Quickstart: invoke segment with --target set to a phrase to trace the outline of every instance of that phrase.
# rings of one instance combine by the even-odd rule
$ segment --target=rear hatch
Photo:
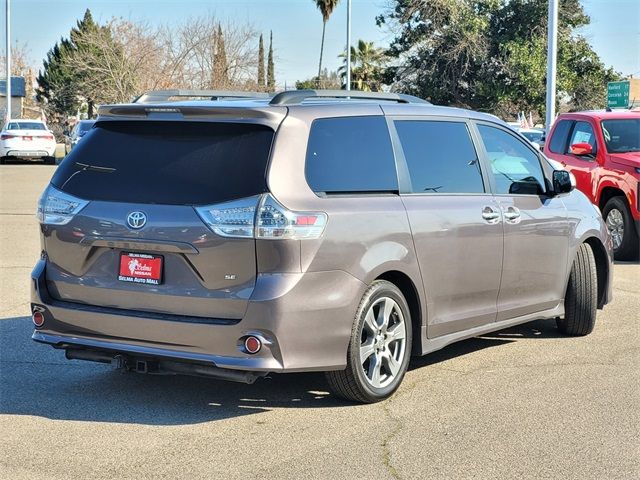
[[[273,127],[255,123],[132,120],[122,121],[99,121],[62,163],[50,182],[56,190],[88,203],[65,225],[42,224],[47,258],[46,276],[49,293],[54,300],[87,304],[93,306],[190,317],[242,319],[256,280],[256,251],[254,238],[229,238],[217,235],[203,221],[195,208],[258,195],[266,191],[266,170],[274,134]]]

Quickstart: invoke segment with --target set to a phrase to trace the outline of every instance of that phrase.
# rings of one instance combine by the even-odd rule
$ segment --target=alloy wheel
[[[388,297],[381,297],[370,306],[367,312],[362,330],[360,350],[360,361],[366,381],[374,388],[383,388],[391,384],[400,372],[406,349],[406,328],[404,316],[401,309],[396,301]]]
[[[614,249],[618,249],[621,245],[623,241],[624,235],[624,219],[621,211],[613,207],[609,212],[606,219],[606,224],[612,239],[613,243]]]

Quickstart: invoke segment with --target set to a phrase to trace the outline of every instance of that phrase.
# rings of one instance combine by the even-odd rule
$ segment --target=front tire
[[[374,403],[385,399],[392,395],[399,386],[407,370],[411,354],[412,332],[409,307],[401,291],[392,283],[382,280],[377,280],[368,288],[363,296],[354,321],[347,356],[347,369],[340,371],[327,372],[326,376],[330,388],[336,395],[351,401],[366,403]]]
[[[637,258],[640,248],[638,236],[636,231],[631,213],[624,197],[618,196],[610,199],[606,204],[603,210],[603,216],[613,242],[614,252],[614,258],[617,260],[634,260]]]
[[[583,242],[578,249],[571,271],[565,297],[565,317],[556,320],[558,328],[563,334],[574,336],[583,336],[592,332],[595,325],[597,306],[597,275],[595,259],[591,247]]]

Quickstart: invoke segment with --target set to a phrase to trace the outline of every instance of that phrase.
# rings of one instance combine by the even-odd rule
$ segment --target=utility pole
[[[7,100],[6,117],[6,123],[10,122],[11,116],[11,103],[12,99],[11,94],[11,52],[10,29],[10,0],[6,0],[6,75],[6,96]]]
[[[346,59],[347,63],[346,68],[346,90],[351,90],[351,0],[347,0],[347,55]]]
[[[555,117],[556,91],[557,44],[558,5],[558,0],[549,0],[548,15],[548,30],[547,67],[546,92],[546,116],[545,129],[548,136]]]

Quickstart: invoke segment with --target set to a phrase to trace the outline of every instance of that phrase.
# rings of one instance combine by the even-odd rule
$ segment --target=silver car
[[[555,170],[532,145],[494,116],[460,109],[439,107],[407,95],[333,91],[286,91],[270,97],[240,98],[211,91],[211,101],[164,101],[161,91],[131,104],[100,107],[97,123],[59,166],[38,205],[43,252],[31,276],[34,340],[65,350],[67,358],[103,362],[137,372],[199,375],[251,383],[266,374],[323,370],[336,395],[358,402],[375,402],[390,396],[401,383],[411,356],[425,355],[456,341],[538,319],[553,319],[565,335],[586,335],[594,328],[597,310],[611,301],[611,242],[599,211],[574,187],[569,172]]]

